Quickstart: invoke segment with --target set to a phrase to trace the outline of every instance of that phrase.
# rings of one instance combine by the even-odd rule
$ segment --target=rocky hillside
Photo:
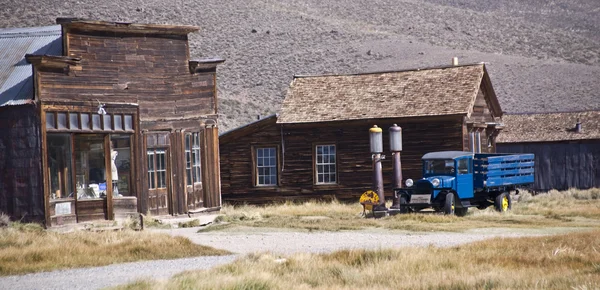
[[[294,74],[342,73],[413,68],[450,64],[451,57],[458,56],[461,63],[486,62],[496,91],[504,111],[513,112],[600,109],[600,2],[596,0],[374,0],[331,1],[327,0],[270,0],[222,1],[210,0],[196,1],[184,0],[162,1],[157,0],[103,1],[0,0],[0,27],[15,27],[52,25],[56,17],[76,17],[112,21],[196,25],[201,27],[201,31],[191,36],[192,57],[220,56],[226,59],[226,63],[219,67],[219,93],[222,131],[255,120],[257,114],[266,115],[277,111]]]

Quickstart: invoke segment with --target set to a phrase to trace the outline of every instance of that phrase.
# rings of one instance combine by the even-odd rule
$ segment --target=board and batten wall
[[[222,195],[224,201],[238,203],[264,203],[283,200],[297,200],[334,197],[341,200],[355,200],[365,191],[372,188],[372,162],[369,147],[369,128],[376,124],[383,129],[384,152],[387,157],[383,162],[385,195],[392,197],[392,161],[389,146],[388,128],[395,124],[401,125],[403,132],[403,150],[401,155],[403,179],[417,179],[422,177],[422,166],[421,157],[427,152],[450,150],[463,150],[463,115],[459,116],[370,120],[301,124],[276,124],[275,121],[262,125],[260,129],[252,133],[220,143],[221,161]],[[274,187],[262,187],[254,185],[252,151],[260,146],[274,146],[278,148],[279,185]],[[337,185],[314,185],[314,149],[317,144],[330,144],[336,146],[337,164]]]

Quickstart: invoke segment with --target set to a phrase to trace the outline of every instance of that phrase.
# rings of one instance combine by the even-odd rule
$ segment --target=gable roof
[[[484,89],[495,117],[501,116],[502,112],[490,82],[484,63],[467,65],[398,71],[343,75],[303,76],[295,76],[291,84],[283,103],[278,123],[305,123],[364,119],[430,116],[464,114],[470,116],[479,88]]]
[[[224,144],[250,134],[257,132],[262,129],[271,125],[275,125],[278,117],[277,113],[264,118],[241,126],[220,134],[219,139],[219,144]]]
[[[25,54],[48,55],[62,55],[62,46],[61,25],[55,25],[53,26],[22,28],[16,28],[0,29],[0,107],[11,105],[19,105],[31,103],[34,97],[34,90],[31,64],[26,61]]]
[[[505,127],[498,136],[496,143],[509,143],[532,142],[581,140],[592,139],[600,139],[600,111],[584,111],[580,112],[535,113],[525,114],[503,115],[503,122]],[[581,132],[577,133],[575,127],[579,118],[581,125]]]

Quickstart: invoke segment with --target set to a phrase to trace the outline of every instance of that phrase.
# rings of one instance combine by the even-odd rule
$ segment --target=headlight
[[[411,179],[407,179],[405,182],[406,187],[412,187],[413,185],[413,180]]]
[[[438,187],[440,184],[440,180],[436,178],[434,178],[431,182],[434,187]]]

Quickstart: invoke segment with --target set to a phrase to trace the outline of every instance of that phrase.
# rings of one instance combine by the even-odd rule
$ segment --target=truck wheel
[[[462,217],[466,215],[468,211],[468,207],[464,207],[458,208],[459,207],[455,208],[455,212],[456,216]]]
[[[408,207],[406,206],[404,206],[408,204],[406,197],[402,196],[399,199],[399,212],[402,213],[408,213]]]
[[[454,195],[452,192],[448,192],[450,193],[447,193],[445,199],[444,208],[443,210],[445,215],[450,215],[455,213],[455,204]]]
[[[495,198],[495,201],[494,206],[497,211],[502,212],[506,212],[511,209],[512,203],[512,201],[510,195],[505,192],[503,192]]]

